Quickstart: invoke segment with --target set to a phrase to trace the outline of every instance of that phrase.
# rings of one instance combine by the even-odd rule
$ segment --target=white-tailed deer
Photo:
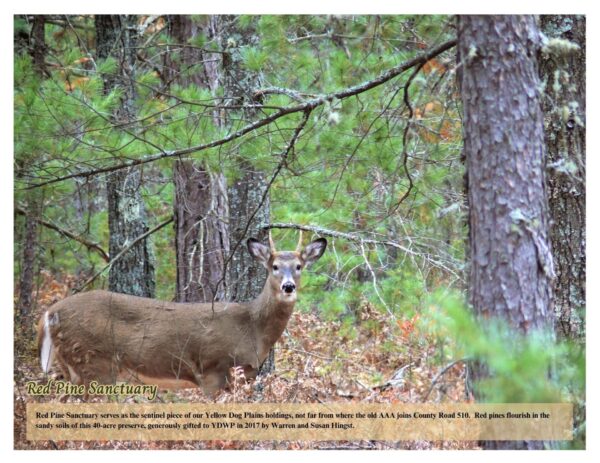
[[[42,370],[48,372],[54,359],[67,379],[73,383],[88,385],[92,379],[105,384],[114,382],[125,372],[158,379],[179,379],[193,382],[212,393],[228,384],[230,377],[229,369],[234,366],[242,367],[247,378],[254,378],[260,366],[285,329],[295,304],[302,270],[320,258],[326,249],[327,241],[321,237],[302,249],[302,233],[296,251],[277,252],[270,236],[268,247],[251,238],[247,242],[249,253],[266,267],[269,276],[260,295],[251,302],[175,303],[97,290],[73,295],[53,305],[42,317],[38,325],[38,347]]]

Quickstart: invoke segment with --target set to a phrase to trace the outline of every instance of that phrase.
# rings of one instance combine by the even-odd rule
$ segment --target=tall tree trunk
[[[254,237],[260,240],[266,239],[267,235],[260,227],[269,221],[269,201],[261,202],[266,185],[264,173],[255,168],[247,161],[238,156],[236,168],[238,175],[229,187],[228,192],[230,212],[230,241],[233,255],[228,267],[228,298],[237,301],[249,300],[260,294],[266,280],[265,269],[248,254],[245,244],[247,238]],[[241,52],[245,47],[256,45],[259,40],[253,23],[242,29],[237,27],[237,16],[211,16],[210,21],[214,36],[219,37],[220,48],[225,52],[222,57],[221,82],[224,91],[222,105],[246,105],[255,103],[252,96],[259,86],[258,75],[249,71],[244,67]],[[256,115],[256,111],[251,108],[238,112],[239,116],[249,119]]]
[[[226,221],[228,214],[226,197],[227,191],[223,174],[212,174],[201,166],[190,161],[177,161],[174,166],[176,239],[175,237],[177,265],[176,300],[180,302],[209,302],[213,300],[222,300],[225,295],[224,284],[219,284],[223,278],[224,260],[229,247]]]
[[[570,15],[541,16],[541,28],[549,41],[540,57],[540,76],[545,85],[543,104],[545,116],[546,145],[548,154],[547,167],[549,178],[549,204],[552,223],[550,231],[557,276],[554,288],[554,297],[557,333],[564,338],[580,343],[585,343],[586,335],[585,317],[586,297],[586,222],[585,218],[586,204],[586,155],[585,151],[586,131],[585,127],[586,113],[586,21],[584,16]],[[574,429],[581,430],[586,419],[585,394],[574,405]],[[579,434],[576,439],[583,438]],[[561,42],[555,39],[571,42]]]
[[[26,194],[26,205],[27,214],[24,219],[24,228],[22,245],[21,268],[19,283],[19,295],[18,312],[22,323],[26,324],[33,308],[33,290],[35,274],[35,268],[38,245],[38,220],[42,213],[42,199],[40,191],[34,190]],[[46,48],[45,33],[46,16],[42,15],[35,15],[33,22],[29,42],[29,51],[31,55],[36,74],[41,80],[46,72],[45,61]]]
[[[557,278],[554,289],[555,298],[556,328],[558,333],[567,338],[582,341],[585,337],[585,323],[586,239],[585,216],[586,197],[585,192],[585,130],[586,90],[585,79],[586,25],[584,16],[541,16],[541,29],[550,41],[540,56],[540,74],[545,86],[543,105],[545,115],[547,158],[549,178],[549,202],[552,225],[550,234],[555,261]],[[572,50],[567,43],[562,43],[552,39],[562,39],[580,47]]]
[[[243,174],[241,178],[235,180],[229,189],[230,217],[230,238],[233,255],[229,265],[228,274],[228,287],[231,300],[240,301],[253,299],[259,295],[266,281],[266,273],[264,268],[254,259],[247,252],[245,243],[249,236],[264,242],[267,237],[267,233],[261,229],[261,225],[270,223],[270,204],[268,196],[261,205],[262,198],[266,185],[264,174],[253,168],[247,163],[240,161],[238,167]],[[272,347],[267,357],[259,369],[258,375],[261,376],[274,371],[275,367],[274,349]],[[241,244],[234,250],[235,243]]]
[[[239,156],[236,168],[238,175],[228,189],[231,257],[227,270],[227,296],[229,300],[242,301],[253,299],[259,295],[266,280],[265,269],[248,254],[245,243],[250,236],[261,240],[266,240],[268,234],[260,227],[269,222],[270,216],[270,206],[268,196],[262,201],[266,185],[265,175]],[[219,77],[223,91],[222,105],[243,105],[256,104],[252,96],[260,85],[259,75],[244,68],[241,52],[245,47],[258,45],[259,40],[254,23],[240,29],[237,24],[238,17],[222,15],[210,17],[209,23],[212,37],[217,37],[222,51],[222,67]],[[274,354],[271,350],[258,375],[273,371],[274,367]],[[245,118],[253,118],[257,111],[248,108],[237,113]],[[223,123],[230,125],[226,119]]]
[[[46,49],[45,36],[45,29],[46,19],[45,15],[36,15],[34,18],[30,38],[30,51],[33,61],[35,72],[41,77],[47,73],[45,62]]]
[[[228,218],[226,181],[223,174],[210,172],[202,161],[178,160],[174,163],[173,175],[175,190],[175,201],[174,206],[176,237],[175,237],[177,270],[176,293],[176,302],[207,302],[224,299],[226,287],[223,283],[224,262],[229,249],[227,222]],[[165,73],[168,78],[167,86],[175,82],[183,86],[192,85],[200,86],[214,91],[218,86],[218,76],[212,63],[205,63],[205,72],[185,72],[191,67],[207,59],[202,51],[183,46],[178,54],[178,59],[169,58]],[[202,31],[199,25],[189,16],[171,15],[169,19],[170,34],[176,44],[184,45]]]
[[[39,223],[37,220],[41,215],[41,202],[39,195],[31,194],[27,199],[27,213],[24,218],[24,231],[22,235],[22,248],[21,265],[19,283],[19,298],[18,311],[20,319],[23,324],[27,323],[33,307],[33,284],[35,276],[35,268],[38,244],[38,231]]]
[[[189,161],[178,161],[174,169],[176,196],[177,300],[217,300],[224,297],[233,301],[247,301],[259,295],[266,280],[265,269],[248,255],[245,244],[247,237],[267,238],[260,226],[270,220],[268,199],[259,207],[266,183],[263,173],[256,170],[247,162],[240,160],[237,167],[240,174],[228,189],[223,174],[209,173],[202,164]],[[241,65],[240,47],[258,42],[255,30],[250,27],[242,31],[236,28],[237,17],[220,15],[208,17],[202,28],[207,38],[216,42],[224,54],[200,52],[189,49],[182,49],[180,68],[185,69],[196,61],[204,61],[204,76],[194,74],[183,79],[176,75],[177,70],[169,58],[170,70],[165,71],[168,80],[206,86],[216,95],[222,91],[221,105],[240,105],[252,101],[251,96],[258,85],[258,78]],[[169,20],[173,39],[179,44],[184,44],[198,32],[198,26],[187,16],[171,16]],[[231,125],[228,111],[215,110],[214,121],[217,126],[226,127]],[[260,372],[271,371],[274,367],[273,350]],[[225,257],[233,252],[224,279],[223,272]],[[243,116],[253,117],[254,111],[244,111]],[[229,226],[222,220],[227,217]],[[230,40],[235,36],[235,46]]]
[[[255,169],[247,162],[239,161],[238,165],[243,175],[235,180],[229,188],[230,220],[230,236],[232,249],[236,243],[240,243],[233,256],[229,265],[228,273],[229,281],[228,286],[230,299],[237,301],[243,301],[253,299],[261,292],[266,280],[266,273],[264,267],[248,254],[246,247],[246,240],[250,237],[255,237],[259,240],[266,241],[268,235],[260,228],[264,224],[268,224],[270,219],[268,196],[264,204],[260,205],[266,184],[263,174]],[[251,215],[256,213],[251,221]]]
[[[119,66],[114,75],[104,75],[104,87],[106,94],[118,86],[123,92],[120,106],[113,115],[114,122],[120,124],[129,122],[135,119],[135,78],[137,31],[136,17],[132,15],[96,15],[95,20],[97,53],[98,59],[104,59],[110,56],[114,57]],[[109,253],[112,259],[133,241],[148,230],[145,209],[141,194],[142,181],[140,169],[132,168],[111,173],[107,180],[107,188],[109,227]],[[109,289],[116,292],[154,298],[155,289],[154,258],[148,238],[136,244],[115,263],[111,267],[109,273]]]
[[[549,330],[553,329],[552,290],[554,273],[548,233],[549,217],[545,188],[545,156],[543,119],[539,98],[539,81],[536,57],[540,36],[533,16],[460,16],[458,22],[458,44],[461,68],[460,81],[464,114],[464,143],[468,180],[470,271],[469,288],[470,302],[483,324],[487,318],[502,317],[516,333],[527,334],[536,329]],[[486,448],[543,448],[543,442],[486,442]],[[474,368],[475,382],[493,374],[484,365]],[[485,399],[484,391],[474,390],[477,399]]]

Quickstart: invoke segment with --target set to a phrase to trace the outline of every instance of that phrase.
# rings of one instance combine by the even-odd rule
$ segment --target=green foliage
[[[571,401],[582,404],[585,390],[585,352],[582,346],[552,340],[541,332],[522,338],[500,321],[477,321],[466,307],[462,294],[466,236],[461,153],[461,123],[451,60],[441,55],[422,69],[404,94],[410,71],[352,98],[329,101],[313,110],[293,149],[288,150],[291,139],[304,114],[292,113],[229,143],[180,157],[202,162],[210,171],[223,173],[230,184],[240,177],[240,158],[270,179],[281,165],[269,193],[271,221],[311,225],[349,234],[350,238],[328,237],[328,252],[304,274],[297,310],[314,313],[338,327],[337,337],[358,340],[358,326],[373,333],[381,329],[381,319],[392,329],[408,320],[404,342],[383,341],[382,348],[392,358],[412,358],[415,345],[424,350],[432,335],[440,350],[432,359],[441,364],[465,358],[487,365],[492,374],[476,386],[489,402],[538,402]],[[222,41],[202,31],[189,40],[197,59],[189,68],[182,67],[182,47],[176,47],[166,28],[143,35],[135,70],[135,121],[129,124],[114,123],[112,117],[126,93],[120,86],[104,94],[105,79],[113,79],[119,64],[115,59],[95,60],[93,17],[73,17],[81,27],[46,26],[48,76],[37,74],[27,47],[14,47],[14,102],[15,204],[26,205],[30,195],[26,187],[82,170],[105,167],[171,150],[186,149],[218,140],[254,121],[310,99],[363,83],[455,34],[446,16],[367,16],[245,15],[235,18],[236,32]],[[64,181],[36,190],[44,204],[43,219],[107,249],[109,237],[105,187],[106,173],[82,179]],[[74,276],[84,281],[106,264],[97,253],[51,229],[40,227],[38,266],[56,277]],[[174,200],[172,172],[174,158],[143,165],[143,194],[150,227],[171,216]],[[280,89],[257,98],[222,99],[224,90],[197,84],[216,66],[223,75],[223,56],[236,57],[243,73],[259,76],[259,89]],[[166,227],[151,237],[156,257],[157,298],[173,299],[176,275],[173,227]],[[273,230],[280,247],[295,247],[296,231]],[[14,17],[15,35],[29,35],[31,23],[18,15]],[[367,306],[381,317],[367,320],[360,317]],[[19,242],[16,238],[14,269],[19,272]],[[192,18],[201,30],[208,18],[196,15]],[[406,100],[410,100],[414,118],[409,127]],[[420,316],[422,331],[407,329]],[[341,366],[334,363],[321,366],[321,374]],[[250,102],[265,107],[241,110],[239,106]],[[94,282],[95,287],[106,287],[106,274]],[[385,379],[378,371],[372,382],[380,385]],[[317,235],[307,232],[305,243]],[[14,230],[23,229],[20,217]],[[364,238],[380,244],[360,242]]]
[[[367,245],[363,250],[358,242],[330,238],[330,251],[304,277],[300,309],[321,311],[328,319],[353,318],[361,300],[367,300],[383,313],[411,316],[421,310],[430,287],[459,281],[442,267],[431,264],[433,255],[455,271],[463,255],[464,232],[460,214],[451,212],[438,221],[438,214],[461,200],[453,193],[461,189],[462,169],[457,161],[460,147],[458,138],[443,138],[425,131],[440,132],[442,124],[459,119],[451,103],[455,91],[450,75],[422,73],[412,84],[409,94],[419,118],[404,148],[403,135],[407,117],[402,90],[407,74],[353,98],[330,102],[315,109],[270,190],[272,221],[315,225],[382,241],[392,241],[411,249],[412,254],[382,246]],[[216,123],[223,110],[214,108],[223,92],[222,88],[210,89],[199,84],[179,85],[177,78],[165,85],[165,64],[170,63],[188,82],[207,71],[202,57],[217,61],[221,54],[205,54],[194,48],[198,62],[187,68],[181,67],[182,48],[164,46],[174,43],[166,28],[143,37],[135,72],[137,121],[127,126],[111,124],[111,117],[125,95],[121,87],[104,94],[104,81],[119,69],[115,59],[95,60],[93,17],[73,17],[84,28],[74,29],[47,24],[46,40],[53,53],[48,56],[50,77],[38,77],[26,49],[15,54],[15,138],[16,202],[23,202],[27,196],[23,186],[83,169],[107,166],[168,150],[183,149],[217,140],[255,120],[298,102],[285,93],[266,94],[261,102],[267,106],[256,112],[230,111],[231,125]],[[444,17],[352,16],[266,16],[237,16],[235,33],[221,42],[201,31],[188,41],[192,46],[218,51],[226,47],[247,73],[259,73],[262,86],[292,89],[307,98],[361,83],[420,52],[423,47],[452,35]],[[187,155],[186,159],[202,160],[210,170],[223,172],[231,183],[239,177],[237,160],[242,158],[270,179],[303,115],[295,112],[228,144]],[[44,189],[45,201],[54,206],[44,211],[44,216],[106,248],[108,241],[103,174],[84,181],[60,182]],[[43,265],[56,272],[89,274],[101,265],[98,257],[83,247],[58,238],[53,231],[43,229]],[[144,166],[144,196],[151,226],[169,215],[174,200],[171,184],[173,160],[165,160]],[[158,295],[169,299],[174,287],[173,231],[168,227],[151,238],[157,254]],[[409,185],[402,163],[405,147],[412,153],[408,165],[415,186],[404,203],[396,204]],[[26,30],[31,27],[15,16],[15,28]],[[422,108],[432,101],[444,102],[428,112]],[[208,18],[200,16],[191,18],[202,28]],[[249,45],[240,38],[252,35]]]
[[[117,70],[118,63],[114,57],[108,57],[106,58],[97,60],[96,65],[96,72],[99,74],[115,74]]]
[[[241,54],[243,59],[244,65],[249,71],[258,72],[262,70],[264,65],[268,59],[268,55],[265,50],[261,50],[255,47],[249,47],[242,50]]]
[[[468,359],[472,362],[487,366],[490,374],[474,386],[484,401],[494,403],[539,403],[570,402],[583,395],[585,384],[585,352],[580,346],[567,342],[556,342],[552,334],[539,331],[523,335],[508,326],[505,321],[497,319],[477,320],[467,308],[462,296],[458,293],[439,290],[430,297],[427,310],[421,320],[423,328],[444,342],[447,355],[451,359]]]

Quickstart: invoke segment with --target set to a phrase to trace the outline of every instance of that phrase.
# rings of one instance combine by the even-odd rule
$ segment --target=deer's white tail
[[[52,364],[54,347],[50,333],[50,328],[51,320],[48,311],[44,313],[43,322],[39,328],[38,338],[39,348],[39,354],[42,370],[46,373],[48,373]]]

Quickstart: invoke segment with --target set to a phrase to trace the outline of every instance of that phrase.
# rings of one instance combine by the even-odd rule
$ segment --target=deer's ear
[[[269,261],[271,257],[270,249],[266,246],[261,243],[257,240],[253,238],[249,238],[247,241],[247,245],[249,253],[257,260],[267,267]]]
[[[301,256],[304,262],[307,267],[311,265],[320,258],[323,254],[326,248],[327,244],[327,240],[323,238],[319,238],[306,246],[302,252]]]

